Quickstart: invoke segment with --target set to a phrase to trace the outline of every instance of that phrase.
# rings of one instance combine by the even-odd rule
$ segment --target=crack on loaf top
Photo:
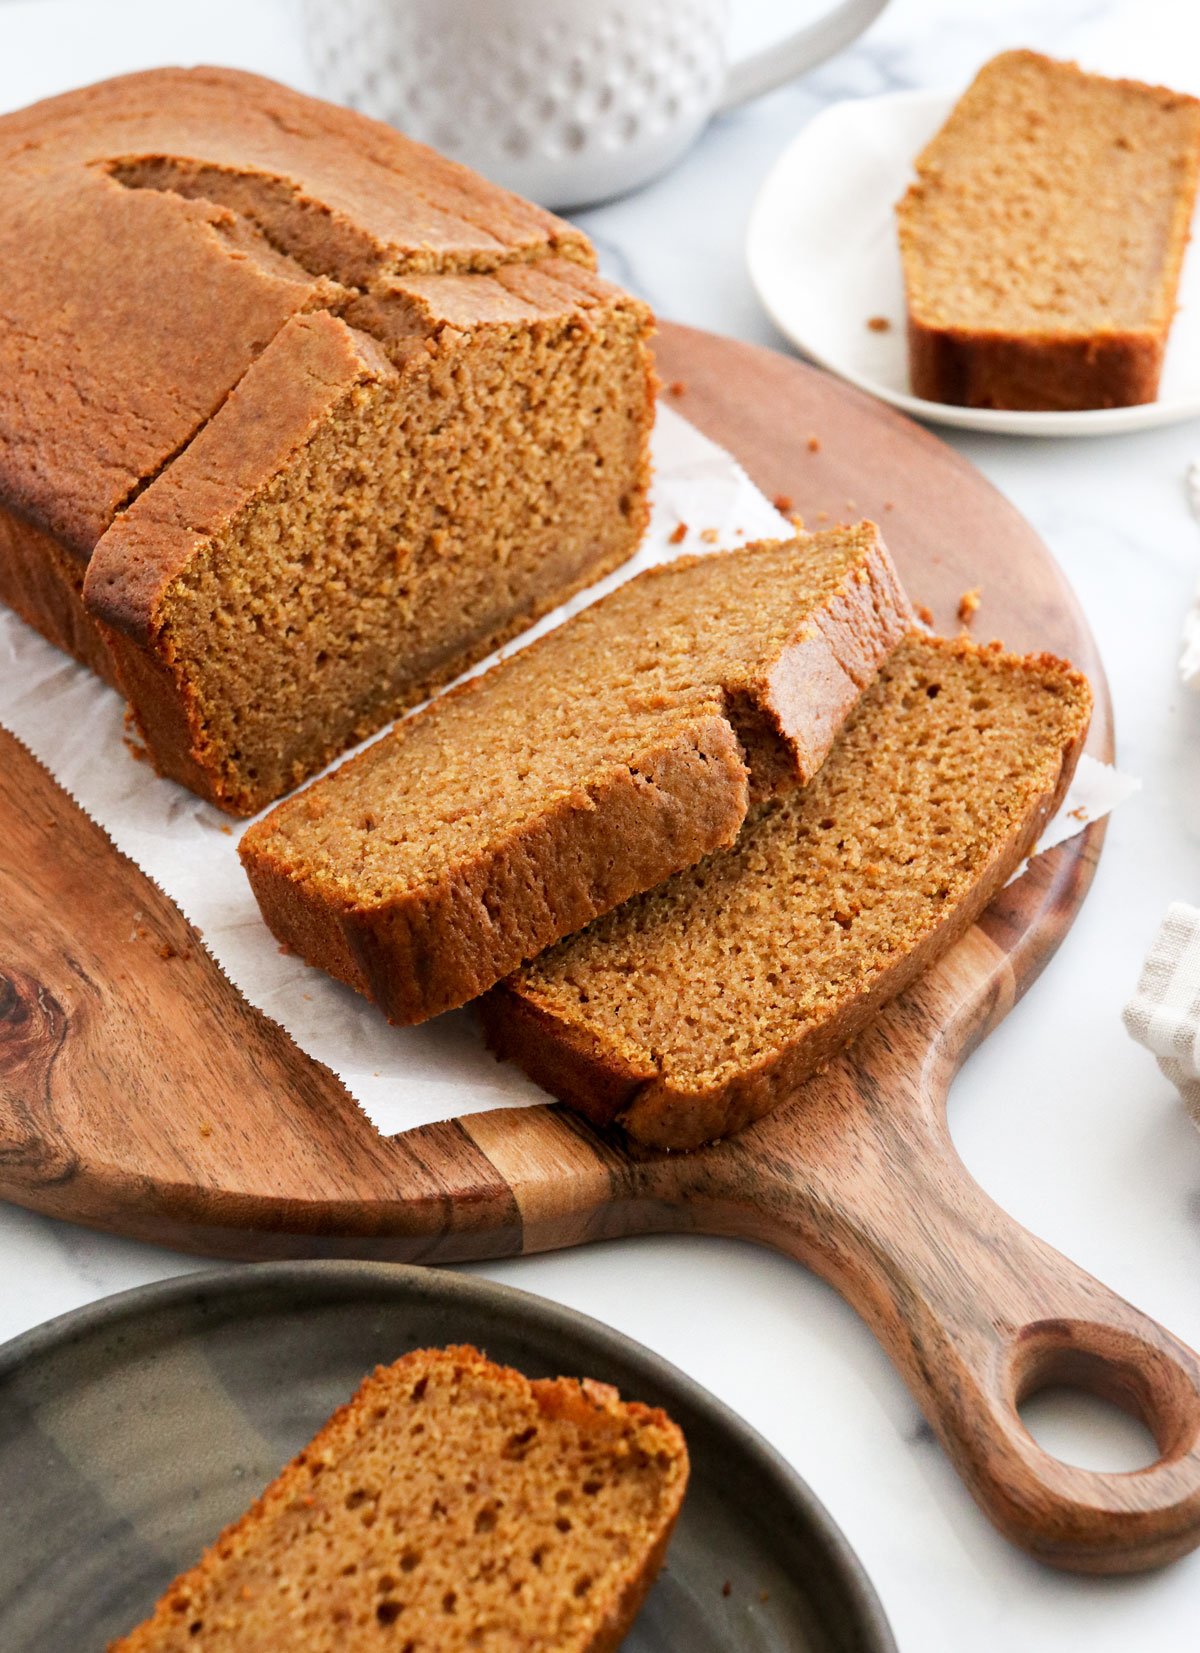
[[[472,248],[440,248],[428,243],[402,247],[387,242],[303,188],[301,184],[281,173],[243,168],[162,153],[110,157],[98,164],[115,182],[128,189],[149,189],[225,208],[252,224],[273,248],[312,276],[323,276],[361,294],[376,289],[381,282],[411,274],[490,274],[508,265],[533,263],[557,257],[588,266],[587,247],[582,237],[552,237],[517,245],[506,245],[495,238],[494,232],[466,216],[467,203],[454,202],[456,214],[494,243]],[[444,212],[444,206],[423,193],[412,181],[393,172],[404,191],[434,215]]]
[[[588,275],[591,248],[582,233],[378,124],[236,70],[151,70],[79,90],[0,117],[0,261],[7,273],[5,316],[0,325],[0,499],[85,561],[110,522],[187,446],[294,315],[325,312],[377,344],[398,368],[479,325],[517,326],[588,307],[603,285]],[[529,299],[509,287],[522,271],[531,283]],[[555,280],[562,282],[561,303],[551,301]]]
[[[150,190],[210,209],[207,227],[240,256],[253,258],[269,275],[314,286],[304,309],[325,308],[375,339],[399,364],[417,340],[438,338],[445,330],[467,325],[471,306],[463,303],[464,286],[478,280],[479,318],[534,320],[549,307],[585,311],[595,300],[597,282],[585,263],[565,260],[579,275],[574,281],[553,275],[564,262],[553,246],[509,249],[499,260],[475,252],[440,256],[427,249],[397,255],[367,232],[283,176],[156,154],[113,158],[99,164],[115,184],[130,190]],[[424,283],[445,281],[446,314],[441,314]],[[528,291],[522,284],[522,270],[538,283]],[[495,282],[507,295],[497,311]]]

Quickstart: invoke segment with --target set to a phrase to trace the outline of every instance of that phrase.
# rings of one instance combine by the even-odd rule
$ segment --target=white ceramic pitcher
[[[311,55],[323,94],[391,123],[526,196],[552,207],[581,206],[633,189],[669,167],[683,154],[712,115],[765,92],[821,62],[855,38],[882,10],[887,0],[839,0],[828,13],[757,53],[730,65],[727,50],[729,0],[303,0]]]

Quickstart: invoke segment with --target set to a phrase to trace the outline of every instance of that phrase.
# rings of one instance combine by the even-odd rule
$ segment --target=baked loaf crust
[[[913,393],[928,400],[977,407],[1042,410],[1089,409],[1142,403],[1155,400],[1200,176],[1200,101],[1163,88],[1104,78],[1029,51],[1011,51],[988,62],[916,162],[917,179],[896,209],[907,293],[910,372]]]
[[[645,525],[653,386],[647,309],[596,276],[591,246],[580,232],[379,124],[233,70],[158,70],[99,84],[0,118],[0,596],[43,632],[125,689],[156,766],[228,810],[251,813],[632,553]]]
[[[681,1431],[662,1411],[621,1401],[614,1388],[588,1380],[534,1380],[490,1362],[469,1346],[417,1351],[374,1372],[240,1520],[226,1529],[197,1565],[173,1581],[148,1621],[110,1647],[110,1653],[345,1653],[388,1645],[418,1653],[451,1653],[484,1646],[492,1653],[615,1653],[661,1566],[686,1488],[689,1460]]]
[[[909,608],[876,527],[865,525],[652,568],[483,675],[434,702],[368,750],[250,826],[240,853],[264,917],[280,942],[371,998],[397,1023],[414,1023],[471,999],[545,946],[736,837],[751,799],[799,785],[815,773],[847,713],[911,623]]]
[[[1092,699],[1085,678],[1052,657],[1016,658],[966,642],[914,636],[893,655],[859,705],[819,773],[807,787],[764,805],[747,823],[736,846],[646,893],[533,961],[480,1002],[491,1047],[599,1126],[619,1123],[635,1140],[659,1148],[690,1148],[734,1131],[784,1101],[966,930],[1025,857],[1066,791],[1087,731]]]

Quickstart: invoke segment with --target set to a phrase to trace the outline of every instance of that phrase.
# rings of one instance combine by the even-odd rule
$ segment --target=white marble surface
[[[1037,526],[1069,574],[1100,642],[1115,701],[1121,764],[1143,778],[1146,790],[1115,816],[1091,898],[1044,978],[970,1062],[954,1088],[954,1138],[973,1173],[1014,1216],[1200,1347],[1200,1140],[1152,1059],[1124,1035],[1119,1014],[1159,918],[1172,898],[1196,900],[1200,843],[1200,701],[1177,684],[1178,633],[1200,566],[1200,531],[1186,511],[1183,471],[1200,452],[1200,422],[1144,435],[1090,442],[952,438]],[[479,1271],[577,1306],[651,1345],[730,1402],[798,1466],[846,1530],[876,1582],[904,1653],[1045,1653],[1075,1643],[1103,1653],[1194,1648],[1200,1593],[1200,1556],[1151,1577],[1107,1582],[1048,1573],[1006,1546],[976,1511],[870,1336],[830,1291],[790,1261],[735,1242],[659,1237],[492,1265]],[[754,190],[773,158],[808,116],[828,101],[899,87],[955,85],[996,48],[1021,43],[1200,89],[1200,17],[1188,0],[899,0],[859,45],[797,87],[721,121],[674,174],[633,198],[586,215],[610,271],[642,292],[667,316],[767,344],[776,342],[744,275],[741,239]],[[9,0],[0,5],[0,107],[130,66],[199,58],[240,63],[305,85],[307,72],[284,0],[216,0],[188,11],[152,0]],[[0,1338],[109,1292],[199,1264],[0,1207]],[[1089,1426],[1086,1405],[1043,1418],[1093,1462],[1130,1445]],[[738,29],[761,35],[792,7],[742,0]]]

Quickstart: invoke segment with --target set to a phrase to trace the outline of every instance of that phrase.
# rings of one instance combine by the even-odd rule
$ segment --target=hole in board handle
[[[1154,1437],[1139,1418],[1110,1401],[1078,1387],[1051,1383],[1028,1397],[1019,1407],[1020,1420],[1042,1450],[1065,1464],[1103,1473],[1133,1472],[1151,1466],[1161,1455]]]
[[[1048,1320],[1024,1327],[1015,1346],[1011,1369],[1012,1397],[1022,1422],[1042,1450],[1068,1464],[1097,1472],[1128,1473],[1142,1470],[1186,1447],[1200,1427],[1197,1393],[1176,1361],[1132,1332],[1114,1326],[1075,1320]]]

